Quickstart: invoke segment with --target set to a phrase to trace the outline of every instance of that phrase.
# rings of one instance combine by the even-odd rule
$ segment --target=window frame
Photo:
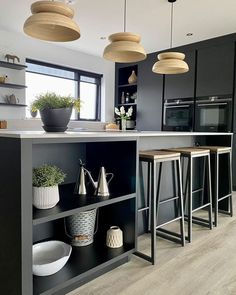
[[[80,118],[80,113],[78,113],[78,115],[77,119],[72,119],[72,121],[93,121],[91,122],[101,121],[101,84],[103,76],[102,74],[95,73],[73,68],[60,65],[32,59],[28,58],[26,58],[26,64],[29,63],[42,66],[74,72],[74,79],[71,79],[67,77],[63,77],[51,74],[41,73],[37,73],[36,71],[32,71],[27,68],[26,67],[26,72],[32,73],[49,76],[56,77],[64,79],[73,80],[77,82],[77,94],[79,98],[80,96],[80,82],[90,83],[96,85],[97,92],[96,95],[96,102],[95,119],[88,119]],[[94,78],[96,81],[96,83],[81,81],[81,76],[85,76],[90,78]]]

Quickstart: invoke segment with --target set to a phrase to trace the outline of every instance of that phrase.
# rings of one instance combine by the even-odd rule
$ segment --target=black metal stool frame
[[[211,229],[213,228],[212,211],[212,200],[211,177],[210,153],[210,152],[204,153],[199,154],[187,154],[181,153],[181,159],[183,163],[185,157],[188,161],[187,178],[184,195],[184,208],[186,208],[186,203],[188,199],[188,214],[185,214],[185,219],[188,224],[188,233],[186,237],[186,240],[191,243],[192,241],[192,223],[207,227]],[[193,158],[204,158],[203,182],[203,187],[197,190],[193,190],[193,178],[192,180],[193,172]],[[192,202],[194,194],[202,190],[202,199],[203,197],[205,181],[206,164],[207,164],[208,196],[208,203],[194,209],[192,209]],[[193,216],[193,213],[199,210],[203,209],[208,207],[208,211],[209,219],[206,219],[195,216]]]
[[[231,150],[223,150],[221,151],[212,151],[211,154],[214,158],[213,158],[215,162],[214,177],[214,225],[218,227],[218,212],[233,216],[233,210],[232,191],[233,191],[232,186],[232,155]],[[219,156],[223,154],[228,154],[228,159],[229,179],[229,194],[226,195],[219,198]],[[229,198],[229,212],[221,210],[219,210],[218,205],[218,203],[227,198]]]
[[[140,157],[140,162],[148,162],[147,189],[147,203],[145,207],[138,209],[138,212],[147,211],[147,212],[151,211],[150,218],[151,245],[151,257],[137,250],[134,254],[150,262],[154,265],[156,264],[156,235],[160,236],[171,241],[179,243],[183,246],[185,245],[184,215],[183,202],[182,179],[181,172],[181,168],[180,157],[176,156],[163,159],[149,159],[144,157]],[[163,162],[171,162],[176,164],[176,170],[174,169],[177,174],[177,184],[178,196],[175,196],[166,200],[160,201],[160,189],[162,170],[162,166]],[[175,201],[179,201],[178,207],[180,216],[176,218],[164,223],[157,226],[157,222],[159,207],[160,205],[170,201]],[[180,234],[160,228],[168,224],[180,220]],[[157,165],[159,162],[159,167],[158,180],[157,177]],[[149,213],[147,217],[149,220]]]

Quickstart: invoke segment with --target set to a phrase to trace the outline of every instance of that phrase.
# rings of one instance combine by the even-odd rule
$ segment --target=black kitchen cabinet
[[[163,89],[163,75],[156,74],[152,72],[152,68],[153,64],[157,61],[157,53],[152,53],[154,54],[149,54],[146,60],[138,64],[139,73],[138,80],[138,88],[137,95],[138,93],[137,102],[137,130],[161,130],[162,114]]]
[[[236,135],[234,132],[233,139],[233,144],[232,157],[232,161],[233,177],[233,190],[236,191]]]
[[[183,52],[185,55],[185,60],[187,63],[189,67],[189,71],[187,73],[175,75],[165,75],[164,100],[165,99],[173,99],[177,98],[178,99],[185,98],[194,97],[194,93],[195,73],[195,59],[196,51],[194,50],[181,50],[181,48],[177,51]]]
[[[199,48],[197,54],[197,64],[196,95],[197,97],[202,96],[233,94],[233,87],[234,65],[234,42],[228,42],[226,43],[220,43],[216,45]]]

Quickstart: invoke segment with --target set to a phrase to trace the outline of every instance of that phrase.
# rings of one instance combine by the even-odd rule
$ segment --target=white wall
[[[107,61],[100,57],[90,55],[69,49],[56,45],[56,43],[40,41],[29,37],[25,35],[6,31],[0,28],[0,60],[3,60],[6,53],[14,54],[20,57],[21,63],[25,63],[25,58],[29,58],[61,65],[97,73],[103,74],[102,87],[102,121],[109,121],[113,119],[114,101],[114,75],[115,69],[114,63]],[[0,106],[0,119],[25,119],[25,112],[23,108],[13,107],[6,107]],[[7,74],[9,83],[21,84],[25,84],[25,78],[24,71],[17,71],[1,68],[0,69],[0,75]],[[20,100],[20,103],[25,103],[25,90],[16,90],[4,88],[0,88],[0,102],[4,101],[3,95],[14,93]],[[29,119],[27,124],[31,124]]]

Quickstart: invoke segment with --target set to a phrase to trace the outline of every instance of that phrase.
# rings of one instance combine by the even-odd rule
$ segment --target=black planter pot
[[[48,109],[40,110],[41,119],[44,125],[42,126],[46,132],[63,132],[67,130],[67,126],[69,122],[71,116],[72,110],[72,108],[61,108],[57,109]]]

